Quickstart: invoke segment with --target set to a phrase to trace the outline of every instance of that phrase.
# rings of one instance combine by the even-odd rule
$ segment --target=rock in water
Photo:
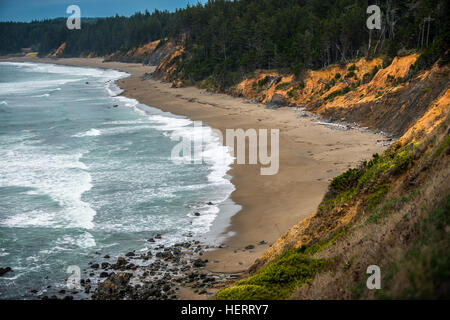
[[[5,267],[7,268],[0,268],[0,276],[2,276],[9,272],[13,272],[13,270],[9,267]]]

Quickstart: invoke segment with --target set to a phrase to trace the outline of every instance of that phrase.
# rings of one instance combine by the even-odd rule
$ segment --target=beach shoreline
[[[17,59],[13,61],[37,62],[114,69],[130,73],[129,77],[117,81],[117,85],[123,90],[122,95],[127,97],[136,99],[143,104],[179,115],[185,116],[192,120],[201,121],[210,126],[223,132],[227,129],[280,129],[280,169],[278,175],[268,176],[260,176],[260,165],[241,165],[233,164],[229,173],[235,189],[231,196],[232,201],[243,208],[237,213],[229,218],[230,222],[225,231],[227,235],[223,248],[207,252],[202,256],[209,261],[206,266],[209,271],[220,273],[234,273],[245,272],[260,255],[292,226],[314,212],[326,191],[330,180],[347,169],[370,157],[374,153],[383,151],[384,147],[376,143],[380,136],[375,134],[354,130],[344,131],[334,130],[313,122],[309,119],[296,117],[296,111],[286,107],[275,110],[267,109],[265,105],[253,103],[243,98],[237,98],[224,94],[211,93],[194,87],[180,88],[172,88],[171,84],[156,79],[142,78],[144,74],[153,72],[154,67],[130,63],[104,62],[99,58],[30,59]],[[225,223],[220,218],[214,223]]]

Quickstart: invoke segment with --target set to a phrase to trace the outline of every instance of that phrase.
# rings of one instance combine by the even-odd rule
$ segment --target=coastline
[[[114,69],[128,72],[130,76],[117,82],[118,86],[125,91],[121,95],[136,99],[142,103],[178,115],[183,115],[192,120],[202,121],[212,127],[223,131],[228,128],[280,129],[280,172],[274,176],[260,176],[260,165],[233,165],[229,173],[235,190],[230,197],[235,203],[242,206],[241,210],[230,218],[230,223],[225,232],[232,234],[225,241],[227,247],[205,253],[204,257],[210,261],[205,267],[212,272],[227,273],[243,272],[275,241],[293,225],[313,213],[327,190],[328,181],[348,168],[369,157],[376,152],[380,152],[385,148],[375,143],[380,136],[355,130],[345,131],[332,130],[322,125],[314,123],[309,119],[297,118],[294,111],[288,108],[273,110],[267,109],[263,104],[254,104],[242,98],[236,98],[223,94],[211,94],[206,91],[192,87],[184,88],[171,88],[171,84],[152,79],[143,80],[140,76],[153,71],[154,67],[137,64],[113,62],[103,63],[102,59],[70,58],[68,59],[22,59],[26,61]],[[245,250],[247,245],[253,245],[255,249]],[[223,220],[217,218],[215,223]],[[259,245],[262,240],[266,244]]]

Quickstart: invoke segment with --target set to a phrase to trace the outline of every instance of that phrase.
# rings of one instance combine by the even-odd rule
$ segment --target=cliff
[[[415,56],[394,59],[388,68],[379,70],[371,81],[352,92],[339,97],[336,101],[326,102],[311,109],[321,114],[354,116],[366,110],[365,119],[359,121],[380,128],[391,128],[402,136],[381,155],[377,154],[371,159],[335,178],[317,211],[308,218],[295,225],[255,262],[249,271],[249,277],[218,293],[218,299],[278,299],[283,298],[306,299],[405,298],[449,298],[450,238],[448,234],[450,227],[450,165],[450,91],[448,82],[449,68],[435,65],[415,78],[399,84],[388,81],[390,75],[404,77]],[[382,286],[381,290],[367,290],[366,285],[366,270],[369,265],[376,265],[381,268]],[[324,71],[312,72],[305,82],[305,88],[311,95],[315,90],[309,85],[326,74],[329,79],[339,71],[343,71],[342,67],[336,67]],[[383,97],[373,94],[377,90],[384,90]],[[297,101],[306,101],[304,94],[296,97]],[[383,113],[389,113],[390,121],[383,120]],[[249,86],[241,83],[238,89],[244,90]],[[336,103],[343,106],[336,109]],[[325,96],[319,91],[316,95]]]
[[[330,183],[328,191],[318,208],[311,216],[295,225],[263,254],[248,271],[248,277],[217,293],[218,299],[336,299],[369,298],[448,298],[450,294],[449,224],[450,200],[450,117],[449,66],[439,61],[426,71],[414,72],[421,55],[410,53],[390,60],[386,58],[362,59],[317,70],[307,70],[298,75],[281,73],[275,70],[261,70],[248,75],[241,81],[225,91],[230,94],[266,104],[268,108],[295,107],[318,115],[331,123],[355,123],[362,127],[384,132],[396,141],[381,155],[376,154],[370,159],[337,177]],[[193,84],[218,91],[207,79],[200,82],[183,81],[178,68],[187,58],[183,46],[167,42],[159,48],[157,68],[153,76],[172,82],[174,86]],[[373,291],[366,288],[366,270],[369,265],[378,265],[382,271],[382,289]]]

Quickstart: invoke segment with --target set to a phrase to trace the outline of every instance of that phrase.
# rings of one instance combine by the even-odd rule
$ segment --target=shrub
[[[424,70],[428,69],[441,57],[442,61],[439,61],[440,64],[446,64],[448,61],[448,52],[446,55],[445,52],[447,51],[448,47],[444,40],[441,38],[436,38],[431,45],[426,48],[419,57],[416,61],[410,68],[410,72],[409,76],[414,76]]]
[[[270,75],[263,78],[264,79],[259,80],[257,84],[258,84],[259,87],[263,87],[269,83],[271,79]]]
[[[302,249],[292,249],[287,251],[268,265],[259,270],[256,274],[246,279],[237,282],[232,286],[218,292],[217,297],[220,300],[270,300],[283,299],[289,297],[295,290],[299,286],[307,283],[312,280],[316,272],[322,269],[326,264],[325,259],[315,259],[304,254]]]
[[[352,77],[356,78],[356,75],[354,71],[349,71],[345,76],[344,78],[346,79],[350,78],[354,78]]]
[[[340,96],[347,94],[350,90],[350,87],[346,86],[348,87],[342,88],[344,89],[337,90],[331,93],[325,97],[325,100],[333,100],[335,97]]]
[[[285,83],[278,84],[275,89],[278,90],[283,90],[287,88],[292,84],[288,82],[283,82]]]
[[[359,70],[359,68],[357,68],[355,64],[352,64],[348,69],[348,71],[353,72],[351,71]]]

